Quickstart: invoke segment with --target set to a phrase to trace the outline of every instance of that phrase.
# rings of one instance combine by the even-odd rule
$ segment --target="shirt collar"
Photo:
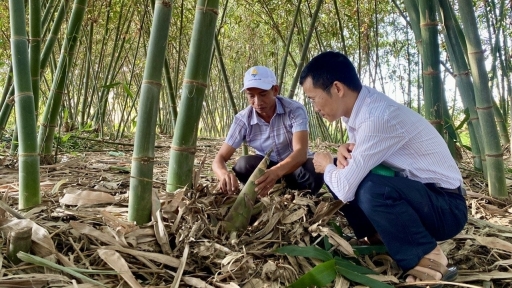
[[[284,114],[284,112],[285,112],[280,100],[278,99],[282,96],[277,95],[279,96],[276,96],[276,114]],[[258,124],[258,119],[262,119],[258,117],[256,111],[251,106],[252,111],[251,122],[250,120],[250,125],[253,125]]]
[[[360,114],[360,112],[365,104],[367,97],[368,96],[370,91],[369,91],[368,87],[363,85],[363,86],[357,98],[351,113],[351,117],[349,118],[343,117],[343,122],[345,122],[347,126],[354,127],[358,126],[357,125],[357,121],[358,117]]]

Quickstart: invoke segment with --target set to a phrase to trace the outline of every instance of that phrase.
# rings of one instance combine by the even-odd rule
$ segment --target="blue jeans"
[[[467,221],[467,208],[464,196],[459,193],[450,192],[433,184],[426,184],[403,177],[391,177],[369,173],[360,184],[355,195],[355,199],[344,205],[340,210],[343,213],[358,239],[379,234],[390,255],[405,272],[414,268],[423,257],[434,249],[437,245],[436,241],[442,241],[452,238],[462,230]]]

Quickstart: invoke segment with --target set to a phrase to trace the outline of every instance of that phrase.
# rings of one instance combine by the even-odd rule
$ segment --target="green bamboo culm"
[[[151,216],[152,186],[154,158],[154,149],[156,133],[156,123],[159,106],[159,99],[162,83],[163,67],[170,25],[172,10],[172,5],[170,0],[162,0],[156,1],[147,54],[139,103],[133,155],[132,160],[129,199],[129,210],[128,219],[139,224],[144,224],[150,222]]]
[[[454,11],[448,0],[439,0],[441,15],[444,27],[443,32],[450,62],[453,68],[456,84],[461,96],[461,100],[464,108],[468,109],[469,117],[468,125],[474,164],[475,169],[481,171],[486,171],[486,168],[483,164],[481,154],[483,151],[483,140],[482,131],[476,107],[474,90],[468,65],[465,54],[467,55],[464,48],[466,46],[464,37],[464,46],[461,42],[458,32],[460,25],[456,20]]]
[[[468,56],[474,88],[478,115],[482,126],[483,140],[487,170],[487,176],[490,195],[493,197],[503,198],[508,196],[505,180],[503,154],[501,147],[499,135],[493,111],[493,105],[491,92],[489,86],[489,81],[485,63],[484,51],[481,43],[474,8],[471,0],[458,0],[460,16],[468,50]]]
[[[215,29],[218,14],[219,0],[198,0],[197,3],[189,55],[185,73],[179,112],[177,120],[175,132],[170,153],[167,180],[167,191],[172,192],[191,184],[193,171],[199,121],[203,105],[204,96],[208,85],[210,66],[214,43]]]
[[[14,85],[11,85],[6,97],[6,98],[0,110],[0,135],[2,134],[6,127],[9,118],[13,107],[14,105]]]
[[[38,110],[39,104],[39,100],[40,66],[41,40],[41,0],[29,0],[29,12],[30,44],[29,52],[30,62],[30,71],[32,79],[32,84],[35,110],[37,119]]]
[[[48,63],[58,37],[60,29],[65,18],[69,5],[69,0],[62,0],[57,13],[53,22],[50,33],[47,38],[41,55],[40,64],[40,74],[42,74],[45,68]]]
[[[265,156],[251,175],[247,182],[244,186],[227,215],[225,219],[225,227],[227,232],[236,232],[245,230],[248,226],[252,213],[257,195],[255,181],[264,174],[270,161],[270,156],[273,150],[271,149],[266,152]]]
[[[419,0],[420,22],[420,27],[422,42],[422,55],[421,53],[423,72],[425,117],[436,129],[442,135],[444,135],[443,126],[442,104],[441,95],[443,95],[442,79],[440,73],[440,56],[438,36],[438,24],[436,14],[436,2],[429,0]]]
[[[37,147],[36,120],[32,87],[32,83],[30,77],[30,70],[28,44],[25,23],[25,12],[24,1],[14,0],[10,0],[9,5],[11,36],[11,47],[15,93],[15,101],[16,121],[18,129],[19,148],[18,152],[19,162],[19,209],[23,209],[35,206],[41,203],[40,189],[39,156]]]
[[[307,56],[309,49],[310,41],[317,26],[316,22],[324,0],[317,0],[316,6],[312,16],[309,28],[302,49],[301,53],[301,57],[298,64],[296,68],[295,74],[291,84],[289,92],[287,98],[293,99],[299,78]]]
[[[75,0],[65,39],[63,43],[59,60],[53,83],[43,115],[38,136],[38,143],[41,156],[44,163],[53,163],[53,157],[52,153],[53,139],[57,125],[58,117],[61,107],[62,99],[66,85],[68,73],[73,63],[74,55],[74,51],[77,45],[79,35],[87,5],[87,0]]]

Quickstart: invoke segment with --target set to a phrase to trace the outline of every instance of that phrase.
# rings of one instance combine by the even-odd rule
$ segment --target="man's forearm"
[[[212,164],[212,169],[217,178],[221,178],[225,173],[229,173],[229,171],[225,162],[221,161],[222,160],[215,159],[213,163]]]
[[[302,151],[294,151],[285,159],[281,162],[277,164],[277,165],[271,168],[272,169],[276,170],[280,176],[281,177],[282,177],[293,172],[306,162],[307,158],[307,154]]]

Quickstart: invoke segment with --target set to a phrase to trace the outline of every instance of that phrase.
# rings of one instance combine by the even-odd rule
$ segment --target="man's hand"
[[[226,192],[229,194],[233,194],[239,190],[239,185],[238,180],[234,174],[226,171],[223,175],[219,180],[219,187],[221,191]]]
[[[316,152],[314,156],[313,162],[315,169],[316,173],[324,173],[326,168],[328,165],[333,163],[333,158],[331,154],[326,152]]]
[[[345,143],[341,145],[340,145],[338,149],[337,156],[337,166],[340,170],[341,169],[345,168],[348,164],[349,163],[347,159],[351,159],[352,158],[351,153],[355,146],[355,143]]]
[[[282,177],[276,169],[268,169],[262,176],[255,181],[255,183],[257,186],[255,191],[258,192],[258,196],[263,197],[267,196],[270,191],[274,186],[277,181]]]

